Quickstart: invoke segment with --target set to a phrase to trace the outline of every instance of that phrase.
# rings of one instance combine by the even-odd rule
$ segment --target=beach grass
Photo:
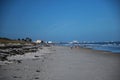
[[[13,40],[5,39],[0,39],[0,43],[3,44],[14,43],[12,44],[17,43],[21,44],[30,43],[30,42],[21,41],[17,40]]]

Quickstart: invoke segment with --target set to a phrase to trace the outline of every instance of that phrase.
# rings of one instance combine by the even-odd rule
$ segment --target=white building
[[[37,40],[36,43],[41,43],[43,41],[41,40]]]
[[[48,41],[49,44],[53,43],[51,42],[53,41]]]
[[[73,40],[73,41],[69,43],[74,44],[80,43],[76,40]]]

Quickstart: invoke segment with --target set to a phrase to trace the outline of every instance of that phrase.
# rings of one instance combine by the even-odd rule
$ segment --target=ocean
[[[96,50],[101,50],[108,51],[116,53],[120,53],[120,45],[108,44],[58,44],[61,46],[66,46],[71,47],[69,46],[74,46],[78,45],[85,48],[90,48]]]
[[[104,44],[106,45],[97,44],[99,45],[92,45],[91,48],[97,50],[101,50],[108,51],[116,53],[120,53],[120,45],[110,45]]]

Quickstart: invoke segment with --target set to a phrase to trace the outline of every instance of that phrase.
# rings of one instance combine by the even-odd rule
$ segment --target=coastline
[[[114,52],[107,50],[102,50],[91,48],[78,46],[78,47],[72,49],[77,49],[82,51],[86,50],[85,51],[98,52],[96,53],[100,52],[98,53],[102,52],[100,53],[106,53],[111,54],[120,55],[120,52]]]
[[[70,47],[64,47],[64,46],[51,46],[51,47],[42,47],[42,49],[38,49],[38,51],[37,52],[30,52],[30,53],[27,53],[23,55],[15,55],[15,56],[8,57],[8,60],[10,60],[10,62],[4,62],[4,64],[0,63],[0,78],[1,80],[35,80],[38,79],[38,80],[51,80],[49,78],[51,78],[51,75],[55,75],[58,76],[58,78],[63,79],[57,75],[62,75],[62,73],[64,74],[68,74],[68,73],[64,73],[63,69],[64,70],[65,67],[65,71],[67,69],[67,66],[69,66],[69,64],[72,64],[70,65],[72,67],[73,66],[74,67],[75,65],[78,65],[77,67],[80,67],[80,69],[83,69],[84,70],[85,69],[80,67],[82,65],[84,67],[87,66],[87,65],[90,66],[90,67],[87,67],[87,69],[88,71],[91,71],[91,69],[88,68],[91,68],[91,65],[88,64],[94,64],[92,66],[95,67],[95,69],[99,71],[99,67],[98,68],[96,66],[100,66],[103,67],[103,69],[105,69],[104,71],[100,71],[102,74],[105,70],[106,72],[104,73],[105,74],[105,76],[101,74],[100,77],[101,75],[105,77],[108,77],[106,76],[107,74],[112,74],[111,72],[109,73],[106,71],[107,67],[110,67],[111,70],[112,68],[109,66],[108,65],[110,65],[113,66],[113,70],[114,68],[117,68],[113,71],[116,72],[117,75],[116,69],[118,70],[119,64],[118,64],[120,59],[120,55],[119,54],[115,54],[111,52],[101,51],[101,50],[93,50],[89,48],[74,48],[72,49]],[[67,79],[67,75],[66,75],[66,77],[64,75],[63,80],[66,80]],[[72,71],[71,70],[74,70],[74,68],[73,69],[71,68],[70,69],[68,68],[68,70]],[[85,73],[86,76],[90,77],[90,76],[88,76],[88,73]],[[115,79],[115,80],[119,80],[120,79],[118,75],[117,78],[119,78],[119,79]],[[81,62],[81,61],[83,61],[83,63],[79,63],[79,61]],[[72,73],[72,72],[71,75],[77,75]],[[96,78],[95,79],[90,79],[90,80],[96,80]],[[80,73],[82,75],[81,71],[77,73]],[[54,74],[54,69],[56,74]],[[52,77],[52,78],[56,78],[56,77]],[[107,79],[107,80],[111,80],[111,79]],[[85,80],[87,77],[86,78],[84,77]],[[102,80],[105,80],[106,78]],[[104,62],[106,63],[105,65]],[[61,71],[58,70],[60,69]],[[18,62],[19,60],[20,62]],[[104,66],[102,66],[104,64]],[[106,64],[108,64],[107,66]],[[61,72],[62,70],[63,72]],[[72,80],[71,78],[70,80]],[[99,78],[98,80],[100,80]],[[115,62],[115,65],[114,62]],[[75,65],[72,65],[75,64]],[[84,61],[85,60],[85,62]]]

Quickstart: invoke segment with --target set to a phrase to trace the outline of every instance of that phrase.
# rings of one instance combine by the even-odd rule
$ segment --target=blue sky
[[[21,38],[30,37],[34,40],[39,39],[45,40],[60,41],[70,41],[74,40],[83,41],[116,41],[120,40],[120,34],[119,15],[119,8],[117,0],[1,0],[0,11],[1,9],[0,20],[1,18],[0,29],[0,36],[4,37],[8,37],[14,39]]]

